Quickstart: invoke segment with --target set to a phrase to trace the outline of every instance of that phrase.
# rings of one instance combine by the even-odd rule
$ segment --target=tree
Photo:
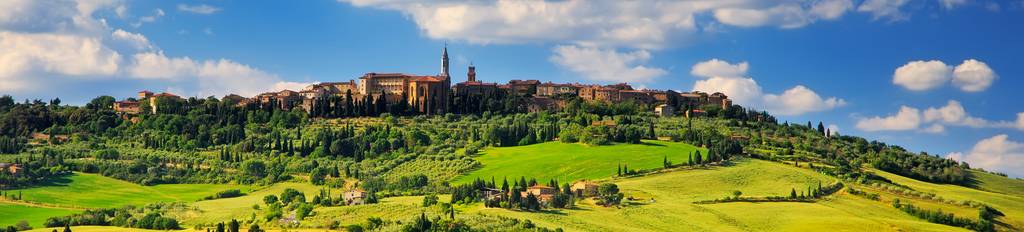
[[[598,194],[600,199],[600,204],[607,206],[615,205],[619,204],[623,196],[623,194],[619,192],[618,186],[612,183],[606,183],[599,186],[598,190]]]
[[[824,130],[826,130],[822,122],[819,121],[819,123],[817,127],[817,131],[818,130],[820,134],[827,136],[826,131]]]
[[[742,192],[738,190],[734,190],[733,193],[732,193],[735,199],[739,199],[742,194]]]
[[[234,219],[232,219],[228,226],[228,232],[239,232],[239,228],[240,226],[238,221]]]
[[[63,231],[64,232],[72,232],[72,231],[69,225],[66,225]]]
[[[793,188],[791,189],[790,198],[793,199],[797,198],[797,195],[795,191],[795,188]]]
[[[114,97],[103,95],[105,96],[100,96],[93,99],[88,103],[86,104],[86,108],[93,109],[93,110],[106,109],[112,109],[113,103],[116,101]]]
[[[422,205],[424,207],[428,207],[438,203],[438,197],[434,194],[429,194],[424,197]]]

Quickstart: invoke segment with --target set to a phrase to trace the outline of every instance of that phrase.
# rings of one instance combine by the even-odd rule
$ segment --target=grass
[[[951,199],[957,201],[964,201],[969,200],[983,203],[1003,212],[1006,216],[998,219],[997,221],[1007,224],[998,226],[1013,231],[1019,231],[1024,230],[1024,196],[1018,194],[1008,194],[986,191],[957,185],[943,184],[936,184],[924,182],[882,171],[874,170],[877,174],[895,182],[904,185],[921,192],[933,193],[946,199]],[[978,179],[979,184],[983,189],[1002,184],[1010,183],[1017,180],[984,176]],[[999,188],[1006,191],[1015,187],[1004,186]],[[977,218],[977,214],[973,214],[970,218]]]
[[[267,195],[280,195],[285,189],[290,188],[303,192],[306,196],[306,200],[309,201],[324,187],[319,186],[315,186],[307,182],[286,182],[274,184],[268,187],[253,191],[244,196],[232,198],[219,199],[195,202],[192,205],[195,210],[191,210],[182,212],[171,212],[170,214],[184,223],[183,227],[190,228],[195,225],[212,225],[221,222],[226,222],[232,219],[237,219],[241,221],[248,220],[256,214],[256,219],[262,219],[262,214],[263,210],[266,206],[263,202],[263,197]],[[337,189],[332,189],[332,196],[336,197],[343,192]],[[259,210],[252,208],[257,204],[261,205]]]
[[[24,220],[28,222],[34,228],[42,227],[46,219],[51,217],[67,215],[79,212],[81,210],[44,207],[39,207],[8,203],[4,203],[0,202],[0,227],[5,227],[9,225],[13,225],[18,222]]]
[[[961,229],[927,222],[909,216],[885,204],[864,199],[841,192],[817,203],[790,203],[786,202],[764,203],[732,203],[697,205],[691,202],[729,196],[733,190],[741,190],[744,196],[769,196],[788,195],[791,189],[804,189],[808,186],[816,186],[819,181],[824,184],[833,183],[834,179],[809,170],[760,160],[744,159],[732,166],[672,172],[642,177],[614,180],[627,195],[644,199],[619,209],[596,206],[589,200],[583,201],[577,209],[552,211],[544,213],[527,213],[502,209],[491,209],[476,205],[469,211],[531,220],[538,225],[551,228],[562,228],[569,231],[809,231],[962,231]]]
[[[976,185],[977,188],[983,190],[1010,195],[1024,196],[1024,180],[1008,178],[985,172],[971,170],[971,173],[976,181],[979,181]]]
[[[646,169],[661,168],[663,159],[668,156],[669,161],[676,164],[687,161],[691,153],[699,149],[706,156],[707,150],[683,143],[647,140],[641,144],[620,144],[601,146],[590,146],[582,144],[570,144],[558,142],[550,142],[524,146],[492,148],[487,149],[475,159],[482,163],[482,168],[456,179],[454,183],[465,183],[473,181],[477,178],[488,180],[494,177],[499,183],[503,177],[516,180],[522,176],[535,178],[540,182],[544,183],[553,178],[562,183],[566,183],[583,179],[600,179],[615,176],[618,164],[625,164],[631,169]]]
[[[25,201],[67,208],[105,208],[118,207],[126,205],[142,205],[155,202],[171,202],[175,201],[190,202],[199,200],[204,197],[212,195],[217,192],[229,189],[240,189],[244,192],[248,192],[249,186],[217,184],[170,184],[151,186],[144,186],[95,174],[76,173],[71,176],[53,180],[41,186],[9,192],[9,194],[16,194],[20,191]]]

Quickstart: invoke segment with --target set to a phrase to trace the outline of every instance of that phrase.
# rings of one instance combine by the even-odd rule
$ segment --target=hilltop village
[[[440,73],[436,75],[418,75],[402,73],[385,73],[369,72],[354,80],[343,82],[323,82],[307,86],[300,91],[282,90],[278,92],[267,92],[248,98],[233,94],[225,96],[220,100],[235,102],[239,106],[268,106],[284,110],[301,109],[309,114],[315,111],[318,105],[343,104],[346,100],[358,104],[362,102],[377,102],[402,103],[412,112],[420,114],[447,114],[457,96],[476,97],[497,95],[524,97],[527,111],[558,110],[565,106],[568,99],[578,98],[588,102],[601,102],[614,103],[630,101],[647,105],[658,115],[667,116],[675,115],[677,111],[686,115],[703,113],[697,106],[706,105],[714,105],[726,108],[732,105],[732,100],[722,93],[688,92],[679,92],[667,90],[636,89],[626,83],[607,85],[572,83],[562,83],[542,82],[538,80],[511,80],[504,84],[483,82],[477,79],[476,67],[471,64],[468,68],[466,80],[452,85],[452,78],[449,74],[449,60],[446,47],[442,51]],[[148,91],[140,91],[137,97],[115,102],[113,106],[115,111],[127,114],[158,113],[159,101],[184,101],[182,97],[169,93],[155,93]]]

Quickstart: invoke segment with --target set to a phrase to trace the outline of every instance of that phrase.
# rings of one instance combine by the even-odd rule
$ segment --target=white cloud
[[[193,13],[198,14],[212,14],[222,10],[219,8],[204,4],[194,5],[179,4],[176,8],[180,11]]]
[[[827,126],[828,132],[829,132],[831,136],[838,135],[839,135],[840,131],[840,129],[838,125],[834,124],[830,124]]]
[[[852,2],[849,0],[826,0],[822,1],[811,2],[810,8],[806,8],[800,3],[785,3],[771,7],[759,9],[749,8],[723,8],[715,10],[713,15],[715,19],[722,23],[735,26],[750,27],[754,27],[772,25],[776,25],[781,28],[795,28],[802,27],[819,19],[835,19],[840,17],[852,8]]]
[[[940,108],[928,108],[923,112],[923,116],[926,122],[938,122],[950,125],[967,126],[977,128],[992,126],[991,123],[983,119],[970,116],[959,102],[954,100],[949,100],[947,105]]]
[[[930,107],[922,111],[916,108],[905,106],[901,106],[901,110],[895,115],[883,117],[862,118],[858,120],[857,128],[866,131],[903,131],[920,129],[921,132],[934,133],[940,133],[945,132],[945,126],[955,126],[975,128],[1013,128],[1024,130],[1024,113],[1019,113],[1016,122],[1004,121],[992,121],[972,116],[967,112],[960,102],[953,100],[949,100],[946,105],[938,108]],[[920,128],[920,126],[931,123],[929,127]]]
[[[737,104],[744,105],[750,107],[757,107],[762,106],[762,98],[763,94],[761,88],[756,81],[750,78],[736,77],[721,77],[718,76],[696,81],[692,90],[711,93],[718,92],[724,93]]]
[[[989,87],[993,83],[997,76],[993,70],[983,62],[973,59],[969,59],[964,61],[955,68],[947,65],[941,61],[936,60],[926,61],[912,61],[896,69],[893,76],[893,83],[913,91],[921,91],[933,89],[940,87],[944,85],[951,80],[953,84],[965,92],[978,92],[983,91]]]
[[[932,89],[940,86],[949,81],[951,74],[951,68],[942,62],[935,60],[930,61],[912,61],[896,69],[893,76],[893,83],[901,86],[907,89],[915,91],[920,91]]]
[[[119,0],[81,0],[29,1],[0,1],[0,8],[13,10],[0,12],[0,91],[51,95],[52,88],[68,84],[69,80],[87,79],[118,80],[134,80],[145,79],[145,83],[159,85],[161,89],[173,89],[182,95],[196,94],[200,95],[234,93],[249,95],[274,88],[295,86],[294,82],[284,82],[277,76],[235,61],[224,59],[194,60],[188,57],[168,57],[143,35],[109,27],[103,20],[94,18],[91,14],[99,10],[107,10],[120,15],[125,15],[124,5]],[[140,22],[151,22],[166,14],[157,8],[152,15],[140,18]],[[102,90],[84,89],[81,91],[106,91]],[[100,92],[94,94],[110,94]]]
[[[275,75],[227,59],[196,61],[188,57],[171,58],[167,57],[161,52],[149,52],[134,55],[132,64],[127,70],[131,77],[147,79],[160,79],[187,84],[195,84],[198,89],[196,93],[200,96],[219,95],[233,93],[245,96],[252,96],[264,91],[269,91],[287,87],[293,90],[301,89],[306,83],[283,82]]]
[[[579,74],[588,79],[609,82],[647,82],[657,77],[664,76],[667,72],[659,68],[649,67],[641,65],[651,58],[649,51],[642,50],[626,53],[622,53],[618,52],[613,49],[605,49],[568,45],[555,47],[553,56],[549,58],[549,60],[562,67]]]
[[[932,125],[921,130],[922,132],[936,134],[940,134],[945,132],[945,128],[943,125],[939,124],[932,124]]]
[[[764,95],[764,101],[767,109],[774,113],[781,115],[800,115],[805,113],[829,110],[846,105],[845,100],[832,97],[825,99],[821,98],[817,93],[802,85],[798,85],[788,90],[784,91],[781,95],[769,94]]]
[[[690,69],[693,76],[704,78],[695,82],[693,90],[712,93],[717,92],[724,93],[737,104],[753,107],[760,107],[779,115],[797,115],[828,110],[846,105],[845,100],[834,97],[823,98],[812,90],[802,85],[798,85],[779,94],[765,94],[755,80],[746,76],[749,66],[748,62],[742,62],[734,64],[718,59],[713,59],[697,63]]]
[[[72,76],[87,76],[110,75],[117,72],[122,57],[119,53],[106,47],[101,43],[100,39],[73,35],[22,33],[0,31],[0,79],[9,80],[23,79],[25,75],[29,75],[36,71]]]
[[[899,9],[904,5],[910,1],[908,0],[866,0],[860,4],[856,11],[873,14],[872,15],[875,20],[883,18],[888,18],[892,21],[904,20],[908,17]]]
[[[733,64],[717,59],[713,59],[706,61],[697,63],[692,67],[691,72],[692,75],[700,77],[708,77],[708,78],[717,76],[726,77],[741,77],[746,74],[749,68],[748,62],[741,62],[737,64]]]
[[[154,22],[158,19],[166,15],[164,11],[162,9],[158,8],[153,11],[153,14],[141,17],[140,17],[138,21],[134,23],[131,23],[132,26],[137,28],[141,26],[145,23],[150,23]]]
[[[917,129],[922,120],[919,109],[906,106],[902,106],[898,113],[884,117],[876,117],[861,119],[856,123],[856,127],[861,130],[868,131],[900,131]]]
[[[967,0],[939,0],[940,4],[946,9],[952,9],[960,5],[963,5],[967,3]]]
[[[853,8],[853,2],[850,0],[823,0],[812,6],[810,10],[811,14],[824,19],[835,19],[840,17]]]
[[[1024,112],[1022,112],[1017,114],[1017,118],[1016,120],[1015,127],[1020,130],[1024,130]]]
[[[141,34],[128,32],[121,29],[116,29],[112,34],[112,38],[116,41],[121,41],[126,43],[133,48],[139,50],[153,50],[154,48],[147,38]]]
[[[963,153],[955,152],[948,154],[947,157],[955,160],[969,163],[972,167],[979,168],[983,168],[987,170],[1004,172],[1012,176],[1019,177],[1024,176],[1024,144],[1009,139],[1008,135],[1004,134],[1000,134],[992,137],[981,140],[975,144],[971,151],[965,155]]]
[[[997,77],[994,71],[983,62],[974,59],[970,59],[957,66],[952,73],[953,79],[952,83],[963,91],[968,92],[978,92],[987,89]]]
[[[726,24],[740,26],[775,26],[785,28],[801,27],[820,19],[835,19],[848,12],[852,5],[851,0],[796,1],[792,0],[769,2],[748,0],[708,1],[678,1],[666,0],[644,1],[591,1],[579,0],[555,1],[426,1],[358,0],[338,0],[357,6],[400,11],[416,23],[426,36],[437,39],[455,39],[484,44],[491,43],[564,42],[580,45],[607,47],[624,47],[646,49],[656,49],[680,45],[699,30],[696,15],[712,13],[716,21]]]

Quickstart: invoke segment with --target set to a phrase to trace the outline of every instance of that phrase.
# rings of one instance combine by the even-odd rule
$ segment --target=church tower
[[[468,80],[468,82],[476,82],[476,77],[475,66],[471,63],[469,67],[468,68],[467,76]]]
[[[443,47],[442,58],[442,68],[441,73],[440,75],[445,77],[446,78],[450,77],[449,76],[449,60],[447,50],[447,45],[446,43],[444,49]]]

